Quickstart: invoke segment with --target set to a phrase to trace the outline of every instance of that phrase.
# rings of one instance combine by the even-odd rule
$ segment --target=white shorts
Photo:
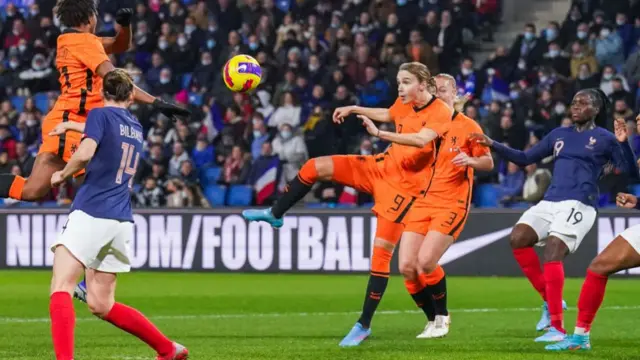
[[[80,261],[85,267],[108,273],[130,272],[130,246],[133,236],[134,224],[130,222],[125,222],[109,219],[95,218],[82,211],[76,210],[69,215],[68,220],[58,237],[56,243],[51,246],[53,252],[57,246],[62,245],[66,247],[76,259]]]
[[[626,229],[618,235],[623,238],[633,247],[636,252],[640,254],[640,225],[635,225]]]
[[[592,206],[586,205],[576,200],[568,200],[557,202],[543,201],[529,209],[522,215],[517,224],[525,224],[530,226],[537,233],[539,246],[544,246],[547,236],[553,236],[558,238],[566,244],[571,253],[575,252],[584,238],[593,226],[597,215],[596,211]]]

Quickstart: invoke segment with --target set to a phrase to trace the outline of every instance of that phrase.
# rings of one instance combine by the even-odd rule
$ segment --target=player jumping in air
[[[605,164],[610,162],[634,178],[639,177],[634,155],[628,143],[626,126],[623,120],[615,120],[615,135],[595,125],[596,121],[606,122],[607,112],[607,98],[599,89],[587,89],[576,93],[570,108],[574,127],[554,129],[537,144],[527,151],[514,150],[481,134],[475,135],[480,143],[491,148],[505,159],[521,166],[526,166],[553,155],[555,159],[552,182],[542,201],[525,212],[512,230],[510,242],[516,260],[535,289],[544,301],[542,318],[536,329],[541,330],[550,325],[548,331],[536,339],[537,342],[554,342],[563,340],[566,336],[563,324],[563,298],[564,272],[563,261],[567,254],[575,252],[595,221],[596,215],[595,207],[599,198],[597,183]],[[544,243],[543,270],[532,246]]]
[[[116,14],[116,21],[121,28],[115,38],[101,38],[94,35],[97,23],[97,9],[95,0],[59,0],[54,11],[59,18],[62,25],[66,28],[57,40],[56,66],[60,74],[61,93],[52,109],[43,120],[42,129],[42,142],[31,175],[26,179],[20,176],[8,174],[0,174],[0,197],[28,201],[38,201],[50,191],[50,177],[56,171],[61,170],[79,145],[81,133],[73,132],[64,132],[58,135],[51,134],[61,124],[85,124],[89,110],[103,106],[103,100],[100,92],[102,87],[102,78],[115,68],[106,54],[124,52],[129,48],[131,39],[130,21],[133,14],[132,9],[121,9]],[[154,97],[135,86],[134,96],[136,101],[149,104],[169,118],[190,116],[189,111]],[[86,294],[85,284],[83,280],[76,289],[75,296],[84,302]],[[73,176],[82,175],[81,171]]]
[[[627,229],[617,236],[590,264],[578,300],[578,314],[574,333],[561,342],[554,344],[547,345],[545,349],[554,351],[573,350],[591,350],[590,331],[593,321],[604,298],[608,277],[616,272],[640,266],[640,225],[636,225]],[[640,209],[640,203],[635,195],[619,193],[616,199],[618,207]]]
[[[187,359],[189,351],[181,345],[172,342],[155,327],[146,317],[136,310],[115,301],[116,274],[130,271],[130,244],[133,238],[133,218],[130,197],[130,189],[143,145],[143,127],[126,109],[134,100],[134,82],[124,70],[118,69],[106,74],[103,85],[105,106],[92,110],[88,116],[82,142],[63,169],[52,174],[50,181],[52,187],[58,186],[79,171],[87,167],[86,179],[74,200],[69,217],[52,249],[54,253],[53,275],[51,284],[50,313],[53,344],[57,360],[72,360],[74,356],[74,337],[75,317],[71,294],[75,287],[77,278],[84,272],[86,277],[88,307],[93,314],[142,340],[156,351],[158,360],[178,360]]]
[[[406,227],[401,238],[399,260],[400,271],[405,279],[405,286],[418,306],[424,311],[427,318],[427,325],[417,338],[439,338],[448,334],[450,321],[447,308],[446,279],[444,271],[438,263],[441,257],[462,231],[468,215],[473,184],[474,170],[489,171],[493,169],[493,160],[488,149],[471,140],[471,134],[483,132],[480,126],[473,120],[458,112],[465,102],[456,98],[457,85],[454,78],[447,74],[440,74],[436,76],[437,96],[448,104],[453,111],[451,124],[447,133],[437,141],[438,146],[435,153],[433,172],[425,194],[417,199],[405,218]],[[378,130],[370,119],[363,119],[370,134],[375,135]]]
[[[97,9],[95,0],[58,0],[55,11],[65,29],[57,39],[56,66],[60,74],[61,93],[52,109],[43,120],[42,129],[42,142],[31,175],[27,178],[9,174],[0,174],[0,198],[9,198],[26,201],[37,201],[49,192],[51,175],[56,171],[61,170],[79,145],[81,133],[69,133],[58,136],[50,136],[49,133],[60,123],[72,122],[85,123],[90,110],[104,105],[100,92],[102,88],[102,78],[115,68],[106,54],[124,52],[129,48],[131,37],[130,21],[134,11],[130,9],[120,9],[116,15],[116,21],[121,28],[115,38],[101,38],[94,35],[97,23]],[[152,104],[159,111],[169,117],[190,115],[188,111],[155,98],[136,87],[134,96],[137,101]]]
[[[276,227],[282,226],[284,214],[310,191],[313,184],[318,181],[332,181],[373,195],[375,204],[372,210],[377,216],[377,225],[371,264],[371,272],[362,315],[351,331],[341,342],[340,346],[356,346],[369,336],[371,319],[387,286],[393,249],[399,240],[404,228],[402,221],[417,197],[421,196],[428,183],[428,177],[424,175],[426,169],[431,163],[433,148],[432,141],[444,134],[450,122],[451,111],[446,104],[429,93],[428,88],[436,86],[426,65],[415,62],[402,64],[397,75],[399,98],[391,108],[370,109],[353,106],[335,109],[334,122],[340,123],[350,114],[360,114],[381,122],[394,122],[397,133],[381,131],[377,134],[382,139],[399,142],[381,154],[368,156],[350,155],[338,155],[315,158],[308,161],[303,165],[297,177],[289,183],[288,189],[272,208],[263,210],[245,210],[242,215],[249,221],[265,221]],[[400,136],[408,132],[411,136]]]

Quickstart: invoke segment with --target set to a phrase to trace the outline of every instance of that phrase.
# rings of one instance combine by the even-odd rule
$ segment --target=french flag
[[[268,166],[266,166],[262,173],[258,178],[254,186],[256,193],[256,201],[258,205],[262,204],[270,197],[275,193],[277,185],[278,173],[280,160],[276,157],[273,158]]]
[[[345,186],[341,195],[340,194],[339,200],[338,200],[340,204],[356,204],[357,202],[357,197],[358,193],[357,190],[351,187]]]

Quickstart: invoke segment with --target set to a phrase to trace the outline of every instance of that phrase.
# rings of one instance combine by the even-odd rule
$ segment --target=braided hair
[[[593,106],[597,108],[598,110],[594,119],[595,125],[602,127],[606,127],[610,108],[611,108],[611,104],[607,96],[601,89],[597,88],[590,88],[582,90],[577,94],[585,94],[589,96],[592,102]]]

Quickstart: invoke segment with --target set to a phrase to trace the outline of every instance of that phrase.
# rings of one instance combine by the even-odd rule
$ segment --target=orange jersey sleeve
[[[468,145],[470,149],[470,156],[474,157],[478,157],[490,154],[490,148],[485,146],[480,145],[476,142],[471,142],[468,137],[467,138]],[[484,133],[480,125],[472,119],[467,118],[466,122],[468,127],[467,135],[468,136],[473,133],[485,134]]]
[[[67,31],[59,36],[57,46],[56,66],[60,74],[61,95],[56,102],[54,111],[71,113],[84,116],[92,109],[103,105],[101,92],[102,88],[102,78],[95,73],[99,65],[109,60],[99,38],[93,34]]]

